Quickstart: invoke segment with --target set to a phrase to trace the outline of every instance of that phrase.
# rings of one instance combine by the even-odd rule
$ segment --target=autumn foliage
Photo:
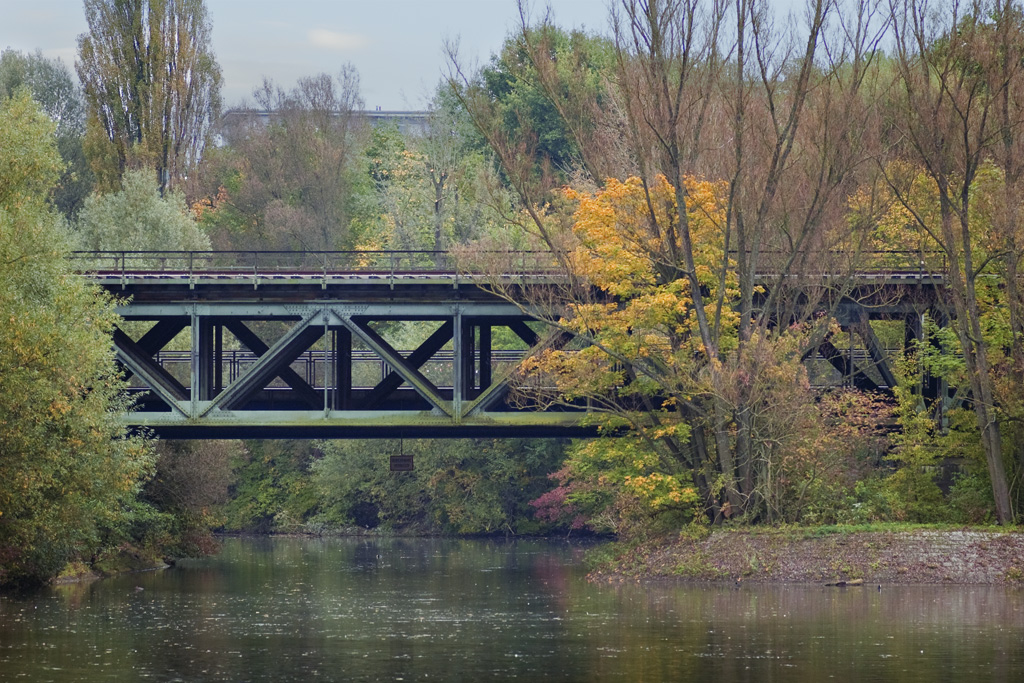
[[[57,573],[72,558],[90,558],[125,521],[143,479],[150,473],[155,460],[148,442],[127,436],[116,415],[128,407],[121,391],[123,385],[115,370],[109,335],[115,320],[112,301],[71,271],[63,255],[65,240],[57,220],[45,203],[46,193],[60,169],[52,138],[52,125],[25,94],[0,103],[0,254],[0,394],[0,583],[43,580]]]
[[[688,177],[685,181],[686,212],[694,246],[694,259],[703,302],[725,301],[720,310],[708,302],[706,316],[714,321],[721,355],[709,359],[701,339],[690,279],[682,276],[670,255],[678,247],[668,226],[679,225],[675,189],[660,175],[649,188],[637,177],[607,180],[602,188],[588,192],[568,189],[565,195],[575,203],[572,230],[576,243],[567,260],[574,275],[587,286],[566,304],[557,325],[575,335],[575,347],[547,350],[522,364],[525,387],[555,387],[546,400],[589,405],[607,436],[578,444],[556,477],[557,489],[533,503],[546,518],[557,517],[556,501],[564,505],[566,521],[621,533],[650,523],[651,517],[679,521],[747,515],[778,521],[802,519],[829,496],[829,485],[849,479],[832,470],[847,468],[850,449],[839,444],[834,430],[818,406],[800,356],[811,326],[796,326],[750,338],[740,357],[735,266],[725,253],[726,184]],[[733,416],[740,404],[752,407],[753,485],[743,506],[729,502],[721,452],[705,444],[716,426],[712,418],[716,406]],[[734,434],[725,447],[735,449],[735,425],[724,426]],[[828,517],[835,513],[819,510],[819,516]]]

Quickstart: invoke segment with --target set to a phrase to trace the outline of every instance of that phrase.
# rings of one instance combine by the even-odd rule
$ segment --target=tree
[[[758,333],[750,341],[743,364],[733,361],[739,345],[739,283],[734,271],[720,271],[729,260],[724,250],[729,184],[687,179],[688,221],[695,246],[694,263],[704,297],[726,301],[717,332],[724,358],[713,376],[704,355],[693,291],[685,277],[666,281],[657,225],[676,224],[675,191],[662,176],[648,189],[637,176],[622,183],[610,178],[602,189],[587,193],[567,189],[569,197],[578,202],[572,228],[579,242],[568,258],[575,275],[600,293],[588,301],[577,294],[565,306],[557,325],[584,342],[573,349],[548,349],[522,364],[529,382],[519,390],[543,396],[546,387],[555,388],[548,401],[582,403],[606,415],[609,432],[626,427],[629,437],[606,437],[604,445],[587,445],[573,455],[562,486],[598,479],[621,493],[612,500],[626,518],[673,515],[692,518],[705,512],[708,500],[721,496],[725,478],[714,450],[705,445],[703,433],[716,406],[725,406],[734,416],[739,405],[750,411],[758,507],[768,519],[793,519],[797,505],[779,505],[788,479],[812,479],[814,459],[824,455],[826,426],[817,409],[801,356],[812,325],[792,325],[771,335]],[[743,512],[725,500],[717,513],[728,517]]]
[[[245,441],[242,448],[235,450],[232,464],[235,481],[230,491],[230,499],[223,509],[224,528],[230,531],[241,531],[262,533],[302,531],[305,522],[316,510],[319,502],[310,470],[316,452],[311,441]]]
[[[244,447],[241,441],[204,440],[200,441],[162,441],[157,445],[158,459],[154,476],[147,484],[143,492],[143,498],[171,517],[171,533],[176,547],[168,548],[174,556],[189,556],[206,554],[216,547],[209,530],[223,525],[221,510],[228,499],[229,486],[233,483],[231,464],[242,457]]]
[[[438,253],[450,246],[453,240],[464,241],[469,236],[471,228],[460,212],[458,182],[464,173],[469,152],[466,146],[467,123],[464,111],[457,106],[445,88],[441,88],[430,104],[430,115],[425,133],[419,145],[425,176],[429,181],[432,192],[432,249]]]
[[[72,73],[61,61],[46,59],[41,53],[23,54],[13,50],[5,50],[0,56],[0,97],[11,97],[18,87],[25,86],[47,114],[56,124],[57,147],[66,166],[53,193],[54,205],[70,219],[76,216],[91,189],[94,179],[84,154],[85,111],[80,87],[75,83]]]
[[[210,250],[210,240],[197,224],[180,193],[172,191],[160,196],[156,183],[149,174],[141,171],[127,171],[124,176],[121,190],[105,194],[92,194],[86,201],[76,225],[75,238],[79,249],[98,251],[139,251]]]
[[[929,4],[908,0],[897,5],[891,17],[899,76],[900,98],[893,103],[897,109],[893,121],[904,141],[895,152],[911,163],[906,173],[892,172],[907,166],[891,165],[882,168],[890,190],[915,227],[924,233],[944,254],[947,262],[945,296],[964,358],[971,398],[992,485],[997,520],[1004,525],[1015,520],[1006,468],[993,354],[997,349],[984,327],[984,294],[995,265],[1001,261],[1014,273],[1020,253],[1000,251],[1007,246],[1014,247],[1019,201],[1014,195],[1022,167],[1016,139],[1023,119],[1018,101],[1023,91],[1019,60],[1022,53],[1020,7],[1008,2],[961,4],[955,0],[947,5],[948,12],[937,13]],[[988,160],[994,157],[1001,163],[1004,179],[1013,179],[997,222],[1003,237],[991,249],[984,233],[989,221],[980,220],[974,207],[978,186]],[[919,201],[919,168],[924,170],[935,203]]]
[[[350,231],[352,218],[360,213],[359,196],[372,191],[359,185],[370,182],[359,165],[364,133],[358,75],[350,65],[345,67],[335,76],[323,74],[301,80],[289,91],[267,80],[255,93],[257,108],[233,112],[220,130],[226,145],[209,159],[195,195],[203,197],[212,209],[204,216],[218,245],[283,249],[316,250],[352,248],[360,239]]]
[[[547,485],[547,477],[562,456],[563,443],[549,439],[508,439],[412,440],[401,441],[337,441],[322,443],[323,457],[313,462],[311,474],[321,502],[319,515],[312,521],[332,527],[357,526],[396,529],[415,527],[433,532],[465,534],[496,533],[528,534],[540,531],[542,526],[531,518],[529,501],[539,495]],[[388,471],[388,455],[400,452],[415,456],[415,469],[411,472],[397,473]]]
[[[34,54],[25,54],[9,49],[0,53],[0,93],[9,98],[19,86],[25,86],[55,124],[57,140],[67,135],[83,135],[85,116],[80,90],[74,81],[70,71],[60,60],[49,60],[38,51]]]
[[[457,45],[446,46],[450,66],[448,85],[487,148],[492,152],[502,175],[503,182],[527,207],[544,204],[546,194],[582,169],[592,182],[600,183],[608,175],[623,177],[629,167],[619,143],[623,122],[608,93],[609,81],[613,76],[614,50],[608,39],[579,32],[568,34],[553,25],[549,14],[538,26],[530,26],[524,3],[520,3],[521,30],[506,40],[501,53],[476,74],[466,73],[459,62]],[[508,202],[496,196],[495,205]],[[553,240],[553,235],[541,235],[544,240]]]
[[[586,104],[580,92],[546,85],[544,92],[565,122],[580,121],[579,111],[599,117],[596,124],[566,126],[581,149],[586,180],[573,182],[587,192],[570,194],[580,208],[556,198],[534,169],[533,147],[513,144],[502,131],[497,110],[480,80],[466,77],[455,66],[452,84],[494,151],[520,200],[521,218],[567,276],[564,298],[546,309],[554,325],[572,330],[592,364],[600,354],[619,374],[600,406],[631,425],[660,425],[666,397],[671,397],[672,430],[657,437],[667,472],[689,471],[708,517],[719,520],[731,513],[763,514],[765,471],[777,435],[764,426],[783,424],[767,399],[779,386],[781,367],[797,372],[793,359],[813,351],[830,328],[830,313],[850,284],[855,258],[837,268],[830,247],[845,242],[855,257],[860,240],[843,227],[847,200],[872,149],[855,132],[875,115],[864,95],[875,36],[867,29],[873,17],[862,4],[829,31],[839,11],[832,2],[808,2],[805,39],[788,44],[776,30],[765,2],[728,4],[695,0],[622,1],[613,15],[615,60],[603,101]],[[627,352],[600,338],[604,327],[591,325],[598,311],[627,315],[634,302],[643,306],[664,305],[659,353],[639,353],[628,322],[618,325]],[[546,49],[527,50],[539,73],[553,73],[559,66]],[[611,220],[601,239],[588,243],[580,227],[598,216]],[[544,44],[530,38],[546,31],[528,26],[524,15],[519,38],[527,46]],[[586,384],[593,368],[583,363],[568,373]],[[658,364],[685,347],[688,363]],[[619,399],[629,387],[665,384]],[[660,399],[643,406],[635,397],[645,393]],[[596,252],[584,261],[577,257],[581,245]],[[715,212],[703,211],[711,186]],[[595,300],[593,286],[610,288]],[[757,279],[766,269],[774,275],[764,283]],[[617,139],[593,131],[620,131]],[[630,290],[632,276],[644,287]],[[644,421],[631,415],[640,408]]]
[[[477,134],[473,131],[465,112],[451,95],[446,86],[442,85],[431,101],[423,130],[403,135],[396,125],[380,124],[373,127],[366,151],[380,212],[379,227],[362,229],[363,244],[383,248],[435,251],[437,260],[444,261],[446,249],[457,248],[494,230],[493,213],[485,203],[487,177],[490,166],[489,160],[472,143]]]
[[[90,32],[79,36],[79,60],[75,65],[84,88],[87,107],[87,152],[102,189],[116,189],[123,173],[130,168],[145,168],[153,171],[161,191],[177,186],[196,166],[208,141],[210,128],[219,111],[220,71],[210,47],[210,25],[203,0],[85,0],[85,13]]]
[[[601,110],[614,57],[614,45],[606,38],[577,31],[566,32],[554,25],[549,14],[535,26],[528,26],[523,4],[519,7],[524,29],[506,40],[501,50],[479,74],[479,85],[493,104],[494,132],[484,134],[489,139],[496,133],[513,145],[528,144],[539,175],[562,181],[577,167],[582,166],[597,180],[601,177],[594,156],[601,149],[592,143],[599,135]]]
[[[0,583],[48,579],[74,557],[89,558],[100,546],[106,530],[120,522],[154,463],[151,447],[144,439],[126,436],[117,415],[129,408],[115,369],[110,336],[115,319],[112,301],[69,269],[65,256],[66,239],[45,199],[62,166],[52,139],[54,127],[25,91],[0,103],[0,314],[5,322],[0,328]]]

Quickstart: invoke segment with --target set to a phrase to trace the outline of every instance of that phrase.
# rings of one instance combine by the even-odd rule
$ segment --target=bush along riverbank
[[[631,544],[614,543],[593,552],[592,581],[676,579],[694,581],[756,583],[806,583],[839,585],[938,584],[1024,585],[1024,534],[1020,529],[908,527],[837,527],[709,530],[705,527],[689,529],[680,535]]]

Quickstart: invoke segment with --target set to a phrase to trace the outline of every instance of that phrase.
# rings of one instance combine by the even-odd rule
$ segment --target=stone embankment
[[[617,558],[614,569],[595,572],[593,577],[598,580],[616,577],[650,579],[672,578],[701,581],[734,581],[758,583],[819,583],[854,582],[867,584],[1024,584],[1024,533],[978,530],[837,531],[780,529],[776,530],[721,530],[702,538],[680,538],[632,549]]]

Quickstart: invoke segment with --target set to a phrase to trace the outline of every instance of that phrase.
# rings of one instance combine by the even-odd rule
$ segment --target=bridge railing
[[[552,274],[557,272],[551,253],[531,251],[507,252],[476,252],[470,258],[444,251],[385,250],[375,251],[240,251],[75,251],[69,256],[80,273],[102,277],[160,276],[194,279],[206,276],[228,276],[266,278],[288,275],[307,278],[367,274],[395,277],[418,277],[431,276],[456,278],[461,274],[493,275],[497,272],[513,275],[532,274]],[[854,272],[864,275],[937,275],[945,272],[947,264],[944,252],[917,250],[878,250],[856,253],[825,251],[803,254],[800,258],[825,276]],[[766,276],[778,273],[792,257],[789,252],[761,251],[758,257],[758,273]],[[801,275],[808,275],[805,268],[797,268]],[[739,252],[731,252],[733,260]]]
[[[794,275],[811,276],[815,274],[832,276],[853,273],[864,275],[940,275],[946,272],[947,263],[945,252],[919,249],[890,249],[886,250],[850,251],[827,250],[803,252],[796,255],[795,265],[789,269]],[[786,269],[794,254],[788,251],[765,250],[758,253],[757,271],[760,276],[774,275]],[[735,250],[730,252],[730,259],[738,260],[740,252]]]
[[[123,276],[134,274],[159,274],[167,276],[192,277],[210,274],[267,277],[288,274],[311,277],[332,274],[447,275],[478,272],[483,273],[486,269],[446,251],[283,251],[254,251],[76,251],[71,253],[70,258],[79,272],[92,275]],[[501,263],[519,273],[550,272],[553,264],[549,253],[522,251],[518,252],[502,252]]]
[[[865,267],[882,272],[892,272],[930,274],[941,274],[946,272],[947,264],[946,253],[942,251],[910,250],[880,250],[880,251],[865,252],[863,260]]]

